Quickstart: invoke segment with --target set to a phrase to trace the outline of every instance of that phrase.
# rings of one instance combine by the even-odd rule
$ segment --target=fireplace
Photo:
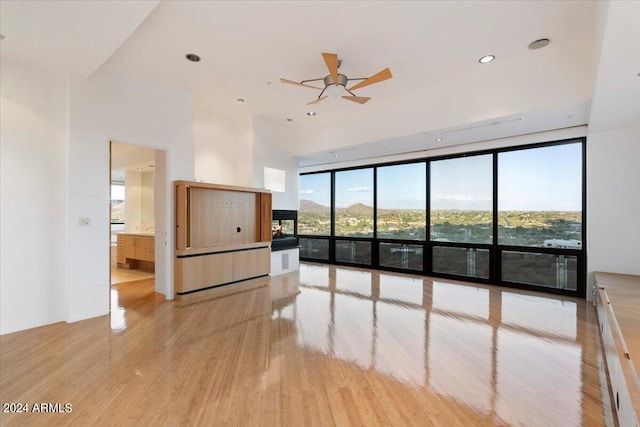
[[[298,247],[297,230],[297,211],[293,210],[272,210],[272,251],[276,251],[295,248]]]

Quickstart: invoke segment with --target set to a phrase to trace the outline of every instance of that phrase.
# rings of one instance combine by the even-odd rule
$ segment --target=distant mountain
[[[304,200],[300,200],[299,205],[299,209],[300,211],[309,212],[323,212],[321,213],[327,212],[328,209],[329,211],[329,207],[319,204],[310,200],[302,199]]]
[[[371,216],[373,212],[373,208],[369,206],[365,205],[361,203],[357,203],[350,206],[346,208],[338,208],[337,211],[348,215],[356,217],[360,215]]]

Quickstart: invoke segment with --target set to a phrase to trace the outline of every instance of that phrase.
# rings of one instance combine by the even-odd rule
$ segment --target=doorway
[[[156,170],[164,167],[165,161],[157,161],[166,154],[161,150],[112,141],[110,145],[111,158],[110,175],[111,200],[110,205],[110,286],[155,279],[157,265],[155,251],[157,209],[162,210],[162,205],[157,199],[164,199],[162,192],[157,190],[165,187],[158,182],[166,176],[165,172]]]

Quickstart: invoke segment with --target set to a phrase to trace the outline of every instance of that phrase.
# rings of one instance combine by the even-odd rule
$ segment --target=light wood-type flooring
[[[300,272],[192,294],[171,302],[154,293],[152,280],[122,284],[112,287],[112,315],[70,324],[61,323],[0,336],[0,394],[2,403],[47,403],[72,404],[69,413],[0,413],[2,426],[67,425],[161,426],[166,425],[243,426],[479,426],[502,425],[537,426],[614,426],[602,363],[602,355],[594,306],[583,300],[415,276],[303,263]]]
[[[131,269],[131,270],[119,268],[111,268],[111,285],[115,285],[127,282],[136,281],[146,279],[152,279],[156,276],[154,272],[140,269]]]

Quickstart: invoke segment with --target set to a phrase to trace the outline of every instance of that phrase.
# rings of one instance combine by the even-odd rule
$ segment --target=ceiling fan
[[[336,53],[321,53],[329,71],[327,76],[320,78],[304,80],[298,82],[282,78],[279,80],[283,83],[306,87],[321,91],[317,98],[306,105],[316,104],[327,98],[326,92],[336,97],[345,91],[350,95],[343,95],[342,98],[348,100],[361,104],[368,102],[372,98],[357,96],[352,91],[392,78],[389,67],[369,77],[361,78],[349,78],[345,75],[338,72],[341,62]],[[324,87],[320,87],[308,84],[308,83],[322,80]],[[347,88],[348,83],[352,81],[360,81],[359,83]]]

